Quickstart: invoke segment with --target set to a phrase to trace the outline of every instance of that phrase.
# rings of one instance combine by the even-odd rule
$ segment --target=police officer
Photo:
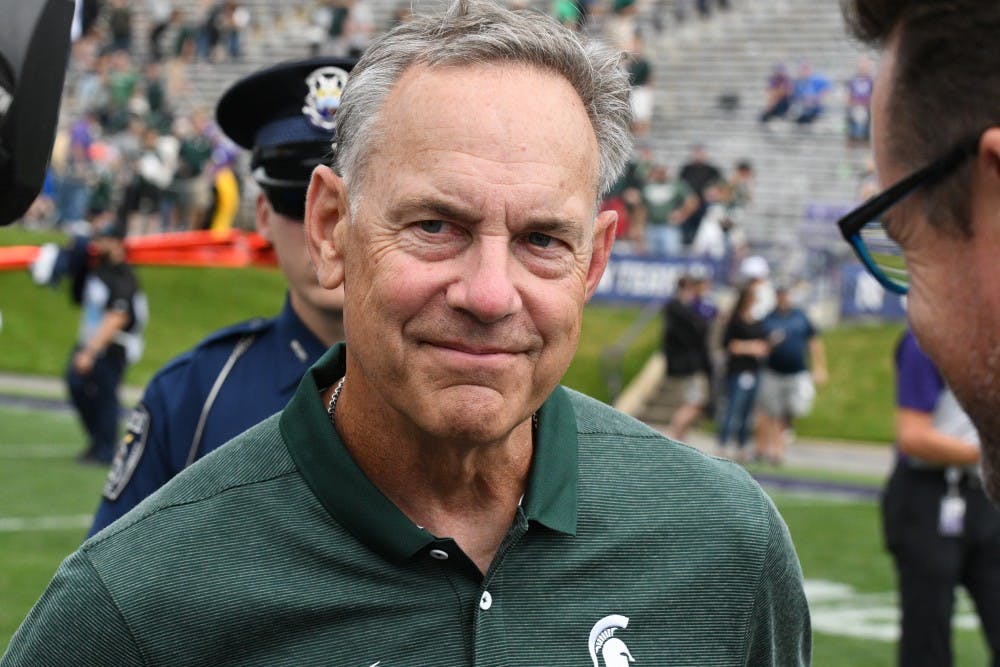
[[[197,459],[285,406],[306,369],[343,335],[342,314],[343,292],[326,290],[317,283],[305,246],[302,224],[306,191],[313,168],[332,154],[340,95],[354,61],[324,57],[282,64],[250,75],[225,92],[216,109],[217,122],[225,133],[239,145],[252,151],[252,176],[262,190],[256,201],[256,225],[259,233],[273,245],[279,265],[287,278],[288,292],[283,310],[274,318],[249,320],[214,333],[192,349],[171,361],[153,377],[127,421],[127,432],[118,448],[103,493],[103,498],[91,530],[91,535],[117,519]]]
[[[93,238],[75,237],[67,248],[47,251],[52,261],[44,269],[37,265],[32,270],[39,283],[57,284],[63,275],[69,274],[73,279],[72,297],[81,307],[79,334],[66,370],[66,382],[72,402],[88,435],[88,449],[78,457],[81,462],[106,464],[112,461],[118,436],[119,412],[118,390],[128,364],[136,361],[141,353],[143,329],[148,318],[148,307],[135,272],[127,262],[123,227],[111,225],[97,231]]]

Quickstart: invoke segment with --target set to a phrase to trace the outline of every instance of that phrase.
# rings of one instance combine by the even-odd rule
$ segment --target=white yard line
[[[21,532],[44,531],[76,530],[89,528],[92,523],[93,515],[86,515],[47,516],[33,517],[0,517],[0,533],[12,533]]]
[[[56,444],[4,444],[0,449],[0,459],[11,460],[49,459],[60,458],[73,458],[77,453],[78,445]]]

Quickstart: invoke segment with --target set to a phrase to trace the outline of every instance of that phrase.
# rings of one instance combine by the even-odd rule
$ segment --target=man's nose
[[[517,269],[507,237],[480,237],[464,254],[459,268],[460,274],[447,290],[447,302],[450,307],[467,312],[478,320],[485,323],[497,322],[518,311],[522,305],[520,294],[515,284],[513,273]]]

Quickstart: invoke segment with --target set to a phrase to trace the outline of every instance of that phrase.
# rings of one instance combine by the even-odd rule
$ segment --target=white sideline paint
[[[887,642],[898,641],[900,616],[895,592],[873,593],[858,593],[849,585],[831,581],[806,579],[805,591],[809,606],[813,631],[824,634]],[[980,626],[967,595],[960,591],[952,624],[954,629],[977,630]]]
[[[62,458],[71,459],[77,454],[77,446],[62,444],[5,444],[0,449],[0,459],[15,460],[50,459]]]
[[[86,515],[49,516],[35,517],[0,517],[0,533],[7,533],[41,531],[76,530],[89,528],[93,520],[93,515]]]

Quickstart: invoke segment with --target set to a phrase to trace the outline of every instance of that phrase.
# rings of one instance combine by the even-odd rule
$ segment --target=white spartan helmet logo
[[[609,615],[598,621],[591,630],[589,640],[589,651],[594,667],[601,667],[597,657],[599,652],[603,660],[604,667],[626,667],[635,661],[624,641],[613,636],[617,630],[626,628],[629,622],[629,618],[619,615]]]
[[[315,70],[307,77],[306,82],[308,91],[302,111],[314,125],[325,130],[332,130],[336,128],[336,112],[340,105],[341,96],[348,77],[348,73],[339,68],[330,66]]]

